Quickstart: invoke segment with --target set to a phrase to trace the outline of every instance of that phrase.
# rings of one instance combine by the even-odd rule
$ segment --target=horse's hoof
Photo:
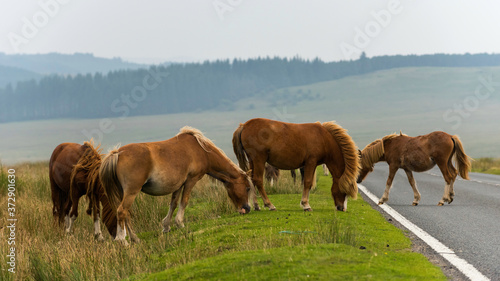
[[[383,205],[385,203],[383,202],[379,202],[378,205]]]
[[[103,236],[101,235],[103,234],[97,234],[99,235],[94,235],[95,240],[99,242],[103,242],[105,240]]]
[[[416,204],[415,202],[411,204],[414,206],[417,206],[418,205],[418,201]]]
[[[312,208],[307,208],[303,210],[305,211],[303,212],[312,212]]]
[[[440,203],[439,201],[438,206],[443,206],[445,204],[441,202]]]
[[[121,239],[119,240],[115,239],[116,242],[125,247],[129,247],[131,245],[125,240],[121,240]]]
[[[273,207],[269,207],[269,210],[272,211],[276,211],[276,209],[273,205]]]

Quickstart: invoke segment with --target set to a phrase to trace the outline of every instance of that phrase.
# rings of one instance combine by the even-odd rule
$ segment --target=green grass
[[[491,174],[500,175],[500,159],[498,158],[492,158],[482,157],[484,158],[479,158],[474,160],[472,163],[472,172],[484,173]]]
[[[270,195],[271,200],[279,210],[273,212],[267,211],[253,212],[245,216],[230,214],[214,220],[200,221],[195,225],[191,223],[187,230],[182,230],[188,240],[181,244],[181,254],[174,249],[150,258],[154,261],[164,263],[168,269],[157,274],[132,276],[130,280],[244,280],[301,280],[309,278],[324,280],[340,279],[353,280],[387,280],[391,279],[414,280],[446,280],[439,268],[432,265],[420,254],[411,252],[411,241],[398,229],[389,223],[377,212],[361,199],[349,201],[347,213],[334,211],[329,189],[330,181],[328,177],[320,176],[318,189],[309,197],[314,212],[303,212],[299,206],[300,194],[286,194]],[[208,257],[178,265],[179,254],[185,256],[187,261],[193,256],[197,256],[201,247]]]
[[[254,211],[246,215],[238,215],[228,200],[224,188],[206,177],[196,186],[185,214],[185,228],[173,227],[171,233],[162,233],[161,219],[166,215],[170,196],[154,197],[141,194],[135,199],[132,223],[142,242],[125,248],[113,241],[103,228],[106,240],[100,244],[93,239],[91,218],[85,215],[86,202],[82,198],[80,205],[80,215],[75,224],[74,232],[68,236],[63,229],[54,224],[51,214],[50,188],[48,184],[47,162],[3,167],[4,174],[7,168],[15,168],[17,180],[16,207],[17,215],[16,246],[17,266],[15,275],[7,272],[6,255],[0,256],[0,280],[116,280],[120,279],[139,280],[183,280],[187,279],[238,280],[299,280],[308,278],[324,280],[338,279],[357,280],[387,280],[391,279],[416,280],[446,280],[439,267],[432,265],[423,255],[412,252],[410,240],[361,199],[349,201],[347,212],[335,212],[330,192],[331,179],[324,176],[318,177],[318,187],[310,194],[310,203],[314,212],[304,212],[299,205],[301,189],[299,183],[294,184],[288,173],[282,173],[276,188],[276,194],[271,194],[270,198],[278,211]],[[0,224],[0,237],[7,237],[7,229]],[[5,253],[7,249],[3,239],[0,244],[0,252]],[[6,208],[0,208],[0,217],[6,217]],[[1,195],[0,205],[4,206],[6,197]],[[0,188],[5,188],[5,181],[1,181]]]

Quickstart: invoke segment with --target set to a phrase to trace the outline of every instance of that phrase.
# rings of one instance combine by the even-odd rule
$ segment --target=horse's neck
[[[210,156],[210,165],[208,174],[213,177],[223,182],[229,182],[238,177],[239,174],[234,164],[230,162],[230,160],[215,152],[212,152]]]

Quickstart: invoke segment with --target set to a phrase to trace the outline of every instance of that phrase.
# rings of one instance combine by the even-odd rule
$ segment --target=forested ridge
[[[93,118],[159,114],[200,111],[212,109],[231,110],[232,103],[242,98],[284,87],[295,86],[337,79],[353,75],[358,75],[380,70],[402,67],[449,67],[500,66],[500,54],[452,55],[441,54],[429,55],[385,56],[369,58],[363,54],[357,61],[324,62],[318,59],[308,60],[298,58],[268,58],[221,60],[199,63],[175,64],[167,66],[152,66],[148,69],[112,71],[106,74],[101,73],[70,75],[48,75],[37,81],[33,80],[20,82],[15,85],[10,84],[0,90],[0,122],[61,118]]]

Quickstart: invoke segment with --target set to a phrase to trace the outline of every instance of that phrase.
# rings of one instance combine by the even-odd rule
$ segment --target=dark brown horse
[[[389,135],[375,141],[369,144],[361,151],[362,167],[358,180],[358,184],[362,182],[369,172],[371,172],[375,163],[382,161],[388,162],[389,168],[389,175],[387,180],[385,192],[379,201],[379,205],[389,200],[389,194],[394,176],[399,168],[405,171],[414,193],[414,198],[413,205],[418,205],[421,196],[417,188],[412,172],[423,172],[429,170],[437,164],[443,176],[446,183],[443,196],[438,205],[442,206],[445,202],[452,203],[454,195],[453,185],[458,173],[464,179],[468,179],[468,172],[471,166],[470,159],[465,153],[461,142],[458,136],[452,136],[444,132],[433,132],[426,135],[414,137],[410,137],[401,133]],[[453,156],[458,167],[458,172],[452,164]]]
[[[270,201],[263,187],[263,179],[264,167],[266,162],[279,169],[290,170],[304,167],[304,188],[300,204],[304,210],[308,211],[312,210],[309,204],[309,192],[313,183],[313,178],[317,165],[326,164],[332,175],[333,181],[331,191],[337,210],[345,211],[347,207],[347,196],[357,198],[357,188],[356,179],[358,175],[359,165],[358,153],[355,144],[345,130],[334,122],[297,124],[289,123],[257,118],[240,125],[233,134],[233,148],[240,166],[244,170],[252,170],[252,179],[262,197],[265,207],[275,211],[275,207]],[[255,198],[254,205],[256,211],[260,209]]]
[[[241,214],[250,213],[249,196],[254,194],[252,183],[247,174],[232,162],[226,155],[198,130],[185,126],[175,137],[165,141],[144,143],[133,143],[112,151],[104,158],[100,171],[100,176],[108,196],[117,213],[118,222],[116,240],[128,245],[125,239],[128,231],[132,241],[139,242],[138,238],[133,231],[130,221],[130,209],[135,198],[141,191],[149,195],[158,196],[172,194],[170,207],[167,216],[162,220],[164,233],[170,231],[170,223],[180,197],[182,197],[179,209],[175,218],[175,222],[178,227],[183,227],[184,212],[194,185],[206,174],[221,181],[225,186],[231,200]]]
[[[86,214],[93,215],[94,223],[94,235],[96,239],[103,240],[99,222],[100,204],[102,203],[104,213],[111,213],[111,208],[98,177],[98,173],[101,160],[100,147],[95,147],[92,142],[86,142],[82,145],[75,143],[63,143],[57,146],[53,152],[49,165],[49,177],[51,185],[51,189],[53,205],[53,216],[59,224],[65,223],[66,232],[70,233],[74,222],[78,216],[78,211],[79,199],[86,194],[89,202]],[[108,230],[114,236],[115,227],[109,226]]]

